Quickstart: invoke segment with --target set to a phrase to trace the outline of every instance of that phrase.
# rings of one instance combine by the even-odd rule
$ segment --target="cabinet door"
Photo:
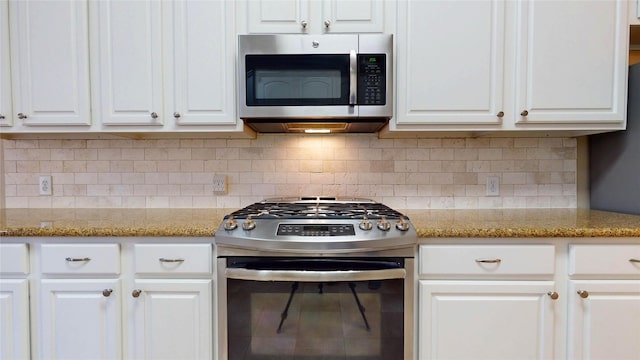
[[[554,291],[554,284],[550,281],[429,281],[421,280],[419,284],[419,325],[418,350],[420,359],[553,359],[554,345],[553,341],[555,313],[557,305],[547,293]]]
[[[322,2],[323,8],[320,23],[324,33],[356,33],[371,32],[380,33],[384,32],[385,16],[389,17],[393,17],[393,13],[385,12],[385,4],[393,0],[379,1],[381,0],[325,0]]]
[[[504,29],[505,17],[505,2],[497,0],[489,1],[443,1],[399,1],[398,6],[398,18],[406,20],[398,22],[397,51],[397,111],[396,124],[399,129],[423,128],[409,125],[429,124],[429,129],[448,128],[455,124],[465,124],[464,129],[480,129],[479,125],[500,125],[505,110],[503,104],[503,59],[505,55]]]
[[[0,127],[12,125],[13,112],[11,104],[11,79],[10,64],[9,41],[8,5],[7,0],[0,0]]]
[[[105,125],[163,125],[162,100],[162,65],[161,12],[162,2],[149,0],[143,1],[101,1],[91,2],[92,54],[96,64],[92,74],[94,96],[95,114]]]
[[[568,359],[637,359],[640,352],[640,290],[640,280],[616,281],[598,280],[600,281],[577,280],[569,282],[569,334]]]
[[[516,51],[516,125],[552,123],[556,124],[597,123],[607,123],[617,128],[624,128],[626,108],[626,84],[628,51],[627,0],[605,1],[556,1],[534,0],[517,3],[520,8],[516,21],[518,25]]]
[[[29,309],[28,280],[24,279],[0,279],[0,359],[29,359],[30,355],[29,334]]]
[[[246,16],[247,28],[247,33],[299,33],[318,32],[321,27],[319,20],[312,19],[312,11],[311,7],[314,2],[307,0],[246,0],[239,3],[239,16]],[[313,14],[319,18],[319,13]]]
[[[128,350],[130,358],[143,359],[210,359],[212,355],[212,317],[211,280],[136,280],[131,293],[127,295],[129,300],[128,319]]]
[[[90,125],[88,14],[86,1],[55,1],[10,1],[9,18],[11,29],[10,49],[12,61],[14,110],[17,114],[15,120],[25,125]]]
[[[177,125],[235,125],[235,33],[233,29],[233,2],[219,0],[217,1],[177,1],[166,5],[164,48],[168,72],[165,83],[166,105],[165,116],[174,118]]]
[[[121,357],[121,317],[120,288],[119,281],[115,279],[90,279],[84,280],[68,279],[41,279],[38,303],[39,304],[38,335],[39,342],[38,357],[45,359],[112,359]]]

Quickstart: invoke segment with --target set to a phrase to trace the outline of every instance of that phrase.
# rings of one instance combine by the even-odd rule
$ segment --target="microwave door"
[[[341,54],[313,54],[245,55],[245,87],[242,111],[243,117],[263,117],[284,118],[305,116],[306,117],[353,117],[358,115],[355,105],[357,98],[357,57],[354,49],[351,53]]]

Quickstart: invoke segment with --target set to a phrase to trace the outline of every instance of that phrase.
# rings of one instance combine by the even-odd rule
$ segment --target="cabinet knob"
[[[527,110],[523,110],[521,113],[521,116],[528,116],[528,112]]]
[[[640,259],[632,258],[628,260],[630,261],[628,262],[635,263],[640,263]]]
[[[19,119],[26,119],[27,117],[28,116],[23,113],[18,113],[17,115]]]
[[[109,297],[113,291],[112,289],[104,289],[102,293],[104,297]]]
[[[175,118],[177,119],[181,117],[181,114],[178,112],[174,112],[173,114],[174,118]]]
[[[329,29],[330,25],[331,25],[331,21],[329,20],[325,20],[324,23],[325,28],[328,29]]]
[[[505,112],[501,111],[495,115],[500,118],[504,117],[504,113]]]
[[[150,115],[152,119],[156,119],[158,118],[158,114],[156,112],[152,112]]]
[[[559,297],[558,293],[556,292],[548,292],[547,295],[553,300],[557,300]]]
[[[587,298],[589,295],[588,291],[584,290],[578,290],[577,293],[581,298]]]
[[[135,298],[137,298],[141,295],[142,291],[143,290],[138,289],[134,289],[132,292],[132,296]]]
[[[159,261],[162,262],[167,263],[171,263],[184,262],[185,260],[181,258],[172,259],[164,258],[159,258]]]
[[[0,120],[5,119],[5,116],[1,114],[0,115]]]
[[[305,20],[303,20],[300,22],[302,29],[306,29],[308,25],[308,22]]]

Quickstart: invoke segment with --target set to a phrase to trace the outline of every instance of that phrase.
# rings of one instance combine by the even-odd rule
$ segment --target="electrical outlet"
[[[46,176],[40,176],[39,179],[39,194],[42,195],[52,195],[52,177],[48,175]]]
[[[489,196],[499,196],[500,193],[499,188],[499,177],[495,176],[488,176],[486,180],[486,195]]]
[[[225,175],[215,175],[213,178],[213,189],[212,187],[213,192],[218,193],[225,193],[227,188],[226,177]]]

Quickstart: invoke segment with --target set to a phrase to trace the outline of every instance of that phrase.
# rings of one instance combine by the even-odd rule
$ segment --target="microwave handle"
[[[349,101],[349,105],[353,106],[356,105],[357,91],[357,55],[355,50],[350,50],[350,86]]]

